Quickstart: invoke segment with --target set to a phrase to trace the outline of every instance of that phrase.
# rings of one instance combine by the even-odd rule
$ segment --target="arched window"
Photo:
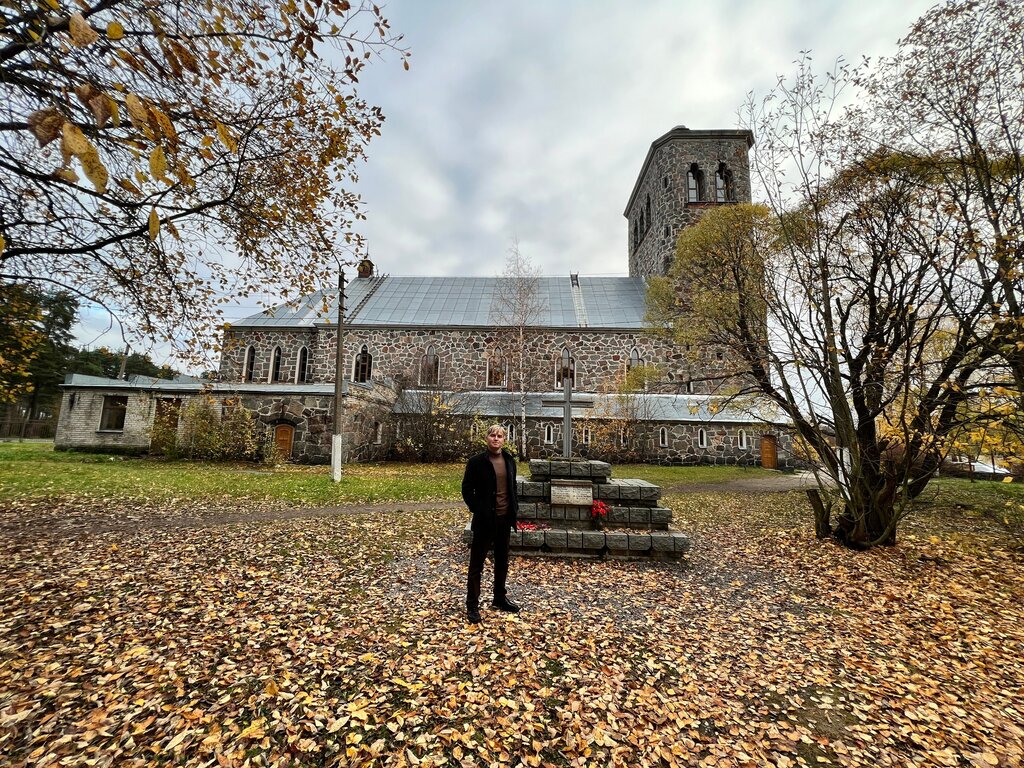
[[[708,439],[706,430],[703,428],[698,429],[698,448],[708,448]]]
[[[252,382],[254,379],[254,373],[256,358],[256,351],[254,346],[249,346],[246,352],[243,370],[243,380],[247,382]]]
[[[371,379],[372,373],[372,355],[369,353],[367,345],[363,344],[359,353],[356,356],[354,361],[353,376],[352,381],[360,383],[366,383]]]
[[[749,447],[748,444],[747,430],[742,428],[738,430],[737,438],[737,442],[738,448],[746,450]]]
[[[271,359],[271,368],[269,380],[271,382],[279,382],[281,379],[281,372],[282,352],[280,346],[274,348]]]
[[[544,444],[553,444],[554,440],[553,427],[550,423],[544,426]]]
[[[718,167],[715,178],[716,186],[716,201],[720,202],[735,201],[735,194],[732,173],[723,161]]]
[[[575,360],[571,355],[568,347],[564,347],[560,357],[556,362],[556,367],[555,386],[557,390],[563,388],[563,380],[564,372],[568,371],[571,385],[575,387],[578,385],[576,373],[576,365]]]
[[[502,353],[501,347],[496,347],[493,352],[488,358],[487,362],[486,385],[489,388],[503,388],[507,385],[508,363]]]
[[[308,363],[309,355],[308,348],[304,346],[298,352],[295,379],[296,383],[304,383],[308,381]]]
[[[439,359],[433,346],[428,346],[425,353],[421,358],[420,375],[420,384],[426,386],[437,386],[439,379]]]
[[[645,214],[646,229],[650,227],[651,215],[651,200],[649,194],[646,195]]]
[[[703,178],[703,174],[697,164],[693,163],[687,173],[687,198],[688,202],[699,202],[704,199],[703,188],[704,190]]]
[[[643,364],[643,362],[638,349],[634,347],[630,352],[629,359],[627,366],[627,371],[630,371],[639,367]]]
[[[668,177],[664,175],[663,180],[663,189],[667,189],[668,187]]]
[[[669,446],[668,439],[668,431],[666,427],[661,427],[659,430],[659,447],[665,448]]]
[[[515,427],[514,423],[507,423],[503,425],[505,432],[505,437],[506,443],[514,443],[515,439]]]
[[[379,422],[375,421],[373,425],[374,429],[374,443],[378,445],[382,443],[383,439],[383,425]]]

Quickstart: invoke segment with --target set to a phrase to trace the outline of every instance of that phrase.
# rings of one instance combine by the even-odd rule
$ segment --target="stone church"
[[[551,402],[562,394],[565,373],[589,406],[575,413],[574,450],[585,455],[611,454],[630,445],[629,457],[662,463],[791,464],[791,442],[784,426],[742,411],[716,395],[729,370],[723,350],[678,347],[645,331],[646,279],[668,272],[678,233],[710,207],[751,200],[748,153],[754,139],[748,130],[691,130],[679,125],[653,141],[625,206],[629,277],[591,277],[576,274],[539,278],[529,285],[532,315],[519,321],[524,335],[513,333],[500,308],[509,304],[510,280],[497,277],[404,277],[378,273],[367,260],[345,290],[343,431],[349,461],[401,456],[425,410],[439,408],[469,423],[503,422],[515,443],[524,440],[530,457],[557,454],[562,447],[562,408]],[[329,461],[333,420],[337,342],[338,291],[318,292],[237,322],[226,332],[218,380],[212,383],[184,378],[171,382],[137,377],[124,381],[72,375],[66,381],[56,447],[148,450],[154,417],[177,413],[183,402],[203,391],[217,399],[239,398],[272,431],[279,450],[294,461],[317,463]],[[641,365],[650,372],[639,389],[625,387],[626,374]]]

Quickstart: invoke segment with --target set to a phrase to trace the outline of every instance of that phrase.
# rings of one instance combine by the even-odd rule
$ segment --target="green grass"
[[[51,443],[0,443],[0,498],[20,498],[86,495],[102,498],[197,499],[227,498],[277,500],[297,505],[318,506],[345,503],[368,503],[394,501],[459,501],[463,464],[347,464],[340,484],[331,483],[327,466],[293,466],[269,467],[247,464],[219,464],[127,457],[116,455],[54,451]],[[624,465],[613,468],[614,477],[638,477],[666,487],[686,483],[713,483],[764,474],[764,470],[738,467],[667,467],[643,465]],[[520,464],[520,474],[529,476],[528,465]]]

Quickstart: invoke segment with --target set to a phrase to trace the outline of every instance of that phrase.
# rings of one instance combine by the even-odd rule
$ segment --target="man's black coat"
[[[462,496],[467,506],[472,513],[471,528],[474,532],[492,529],[498,521],[495,514],[496,504],[496,475],[490,461],[488,452],[484,451],[470,459],[467,463],[462,484]],[[502,454],[506,467],[508,510],[506,517],[509,526],[513,529],[516,524],[518,508],[518,501],[516,493],[516,462],[509,453],[503,450]]]

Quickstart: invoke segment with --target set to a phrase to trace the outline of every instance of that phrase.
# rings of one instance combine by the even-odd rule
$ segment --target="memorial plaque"
[[[593,503],[593,486],[591,481],[587,480],[574,481],[553,479],[551,483],[551,505],[582,506],[590,507]]]

